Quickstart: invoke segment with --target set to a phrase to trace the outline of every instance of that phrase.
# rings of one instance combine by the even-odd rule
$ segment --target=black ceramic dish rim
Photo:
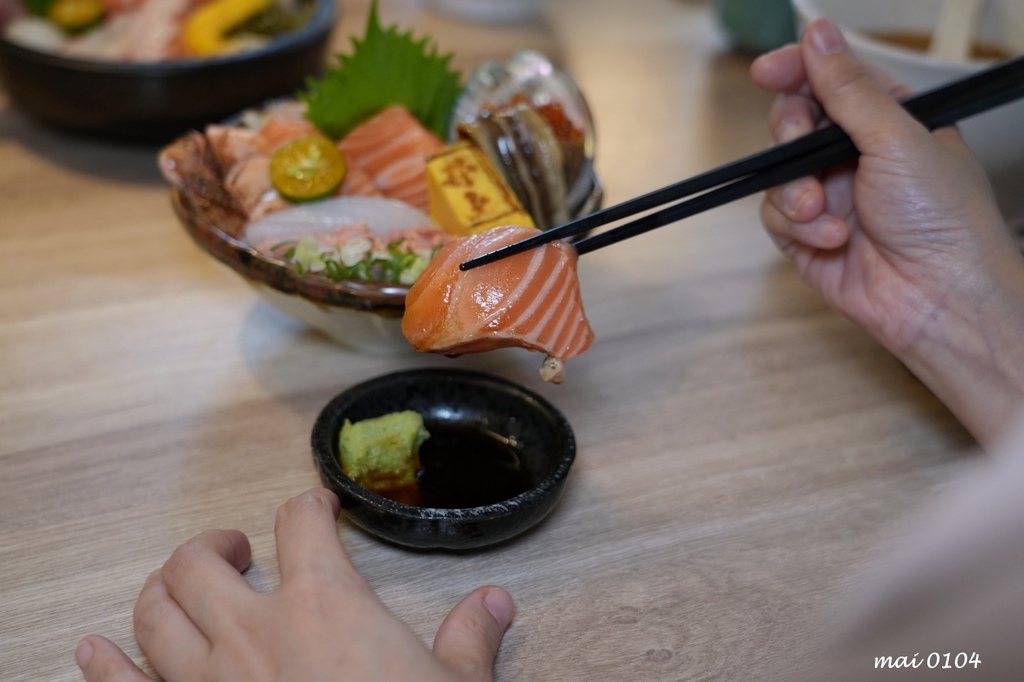
[[[398,371],[372,378],[354,385],[335,396],[321,411],[314,423],[311,444],[318,468],[330,464],[329,476],[340,483],[346,490],[361,502],[403,518],[413,520],[490,520],[506,517],[525,504],[529,504],[532,498],[545,498],[565,483],[576,454],[575,434],[565,415],[549,401],[530,389],[505,378],[483,372],[459,369],[422,368]],[[553,470],[532,488],[504,501],[475,507],[457,508],[421,507],[401,503],[376,494],[361,486],[346,475],[332,453],[332,441],[338,430],[331,417],[338,412],[338,407],[348,401],[351,393],[399,377],[417,377],[466,379],[496,384],[524,395],[555,419],[565,437],[565,449]]]
[[[337,15],[334,0],[312,0],[316,6],[316,10],[305,24],[296,30],[275,38],[264,47],[226,56],[197,59],[185,59],[166,62],[145,63],[72,58],[31,48],[0,37],[0,49],[20,58],[46,66],[99,75],[155,77],[180,76],[202,71],[217,66],[229,67],[237,63],[244,63],[289,52],[313,42],[332,30]]]

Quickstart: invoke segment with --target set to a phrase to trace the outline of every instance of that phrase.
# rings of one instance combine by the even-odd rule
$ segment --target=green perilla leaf
[[[308,104],[308,119],[329,136],[338,139],[354,127],[390,105],[404,105],[423,125],[441,138],[445,139],[450,115],[462,88],[461,74],[450,67],[451,54],[439,55],[436,47],[428,38],[414,39],[411,32],[400,33],[397,26],[381,27],[377,11],[377,2],[372,3],[365,35],[362,39],[353,38],[351,55],[338,54],[338,66],[328,68],[322,79],[307,79],[307,91],[298,96]]]

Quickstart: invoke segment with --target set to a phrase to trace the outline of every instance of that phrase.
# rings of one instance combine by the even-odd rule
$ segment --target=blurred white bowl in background
[[[799,31],[816,18],[827,17],[842,28],[853,50],[863,59],[877,66],[918,92],[968,75],[992,64],[994,60],[974,59],[960,62],[932,57],[925,52],[882,39],[877,36],[895,34],[929,36],[937,23],[944,0],[792,0]],[[1003,211],[1012,221],[1024,220],[1024,101],[1018,101],[961,122],[958,127],[993,181]],[[1024,53],[1024,3],[1020,0],[986,0],[976,30],[976,42],[986,46],[996,47],[1014,56]]]
[[[536,19],[540,12],[541,0],[433,0],[439,10],[458,19],[476,23],[495,24],[524,23]]]

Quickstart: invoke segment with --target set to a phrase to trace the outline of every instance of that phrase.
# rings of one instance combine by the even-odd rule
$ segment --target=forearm
[[[1014,248],[992,250],[986,258],[987,264],[972,281],[958,283],[912,343],[897,353],[898,358],[935,393],[982,445],[990,445],[1005,431],[1024,405],[1024,260]]]

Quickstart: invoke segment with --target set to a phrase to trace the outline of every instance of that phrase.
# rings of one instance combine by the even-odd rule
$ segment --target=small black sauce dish
[[[324,407],[314,425],[311,441],[314,461],[324,485],[340,497],[343,514],[361,528],[383,539],[402,546],[424,549],[473,550],[505,541],[536,525],[553,509],[562,492],[575,456],[575,436],[566,418],[543,397],[506,379],[472,371],[444,369],[405,370],[372,379],[343,391]],[[457,446],[458,434],[469,434],[469,448],[463,448],[457,468],[472,479],[473,463],[465,458],[481,439],[498,439],[511,450],[528,482],[526,490],[508,498],[477,506],[418,506],[395,501],[365,489],[343,473],[338,456],[338,436],[345,419],[354,422],[402,410],[414,410],[423,416],[427,430],[434,433],[420,450],[425,475],[429,472],[428,442],[438,434],[440,447]],[[473,489],[453,499],[473,499]],[[497,489],[489,481],[479,480],[481,488]]]
[[[308,22],[297,30],[273,39],[265,47],[228,56],[149,63],[79,59],[33,49],[0,38],[0,75],[15,107],[43,123],[90,136],[137,143],[163,144],[190,129],[200,128],[277,97],[293,95],[304,86],[306,77],[323,73],[331,36],[338,14],[334,0],[308,0],[316,6]]]

